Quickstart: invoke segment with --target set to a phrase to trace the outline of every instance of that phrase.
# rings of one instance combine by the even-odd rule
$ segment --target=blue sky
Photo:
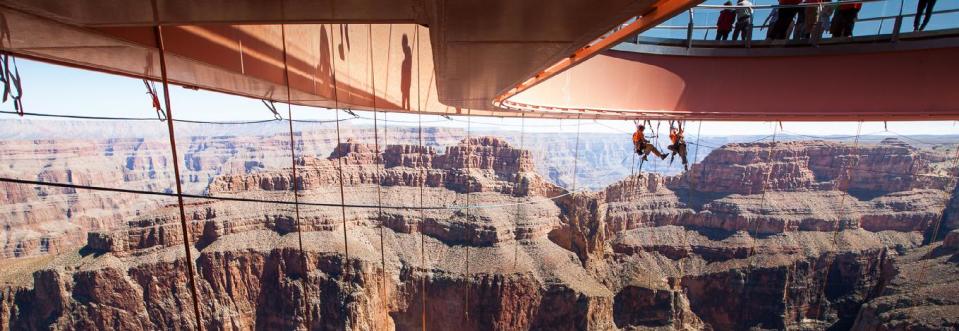
[[[887,0],[877,2],[865,3],[859,14],[859,19],[874,17],[899,15],[901,5],[903,15],[915,13],[918,0]],[[854,35],[870,35],[879,32],[886,34],[891,33],[893,26],[893,20],[886,20],[881,23],[877,21],[861,22],[857,23],[854,30]],[[959,27],[959,13],[949,13],[933,16],[926,30],[932,30]],[[718,17],[719,10],[714,9],[708,10],[701,9],[694,12],[694,19],[696,26],[714,26]],[[678,38],[686,39],[686,30],[673,30],[653,29],[643,34],[644,36]],[[935,10],[959,9],[959,1],[953,0],[940,0],[936,5]],[[688,15],[678,15],[663,24],[670,26],[686,26],[688,22]],[[759,25],[769,15],[770,9],[756,10],[754,24]],[[901,32],[909,32],[913,30],[913,15],[904,19]],[[766,5],[777,4],[779,0],[751,0],[754,5]],[[727,0],[706,0],[703,4],[716,5],[721,5]],[[699,30],[693,38],[702,39],[704,30]],[[715,31],[710,31],[708,37],[713,39]],[[735,4],[738,0],[729,0]]]

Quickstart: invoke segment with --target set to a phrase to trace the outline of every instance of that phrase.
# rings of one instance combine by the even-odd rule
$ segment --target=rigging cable
[[[420,170],[419,187],[420,222],[419,226],[420,236],[420,261],[423,272],[423,276],[421,279],[421,330],[426,331],[427,292],[426,283],[427,274],[425,247],[425,211],[422,207],[424,206],[424,186],[426,179],[426,168],[424,163],[425,157],[425,146],[423,138],[422,117],[422,103],[420,87],[421,83],[420,76],[421,66],[419,38],[420,28],[417,24],[415,27],[415,37],[417,69],[416,77],[417,81],[417,111],[419,152],[420,158],[417,164]]]
[[[379,143],[379,134],[377,113],[376,88],[375,71],[373,58],[372,29],[372,24],[368,24],[368,42],[370,70],[371,90],[374,130],[374,165],[377,170],[375,175],[377,184],[377,215],[379,223],[380,248],[381,262],[381,283],[383,295],[387,297],[386,276],[385,250],[384,237],[384,221],[382,203],[382,178],[385,171],[385,166]],[[384,122],[384,149],[387,145],[387,129]],[[389,59],[388,57],[386,67],[389,68]],[[390,32],[393,24],[389,24]],[[386,54],[390,53],[389,46]],[[382,170],[379,168],[382,164]]]
[[[623,185],[625,186],[629,186],[629,192],[635,192],[636,188],[638,184],[638,180],[635,176],[636,154],[636,147],[635,145],[631,148],[632,154],[631,152],[630,171],[630,181],[631,185]],[[623,228],[622,230],[625,231],[626,230],[628,221],[624,221]],[[632,142],[632,140],[629,141]]]
[[[837,180],[836,189],[840,191],[841,197],[839,205],[840,210],[837,216],[833,239],[833,244],[839,246],[838,238],[840,231],[843,230],[842,221],[842,216],[845,212],[845,201],[848,193],[843,193],[842,183],[843,177],[845,177],[846,182],[845,189],[847,192],[851,181],[852,171],[859,164],[860,156],[859,142],[862,126],[862,121],[858,121],[857,130],[854,142],[854,149],[856,152],[856,160],[854,166],[842,166],[840,176]],[[826,265],[822,285],[820,288],[820,293],[816,296],[820,303],[817,307],[817,318],[822,318],[824,311],[823,302],[826,298],[825,290],[828,285],[829,274],[836,261],[839,256],[834,256],[830,262]],[[842,176],[843,171],[846,175]]]
[[[47,182],[10,178],[0,177],[0,182],[4,182],[17,184],[89,190],[96,191],[145,195],[152,196],[177,197],[177,194],[164,192],[91,186],[66,183]],[[182,193],[183,198],[222,201],[264,203],[283,205],[294,205],[294,201],[284,201],[259,199],[238,197],[208,196],[185,193]],[[372,205],[305,202],[298,202],[302,206],[335,207],[374,209],[378,206]],[[381,207],[385,209],[404,210],[446,210],[457,209],[449,206],[421,207],[423,208],[408,206],[387,206]],[[501,207],[501,205],[496,205],[495,207]],[[458,207],[459,210],[464,208]]]
[[[158,119],[162,122],[166,121],[167,116],[162,107],[158,98],[155,85],[150,81],[145,78],[142,80],[147,90],[146,94],[150,95],[151,102],[151,106],[155,109]],[[22,117],[24,113],[19,111],[19,115]]]
[[[525,113],[521,113],[521,120],[520,143],[519,149],[521,153],[524,152],[525,123]],[[514,250],[513,269],[515,273],[518,257],[519,244],[520,245],[518,233],[514,233],[514,237],[515,243]],[[521,197],[517,196],[517,200],[514,228],[514,232],[520,223],[521,209],[522,205],[518,203],[522,201]],[[519,174],[519,167],[522,165],[518,165],[516,182],[514,190],[518,189],[521,184],[522,180]],[[529,196],[528,187],[527,189],[526,195]]]
[[[687,182],[687,200],[690,204],[690,209],[692,209],[692,202],[691,198],[692,192],[695,188],[692,180],[692,176],[687,169],[685,175]],[[674,296],[676,288],[681,288],[680,283],[685,274],[685,266],[682,264],[679,265],[680,278],[676,280],[676,285],[672,289]],[[683,240],[684,246],[689,246],[689,240],[685,232],[685,227],[683,227],[684,232],[683,235]],[[699,121],[698,125],[697,136],[697,143],[700,136],[701,131],[702,121]],[[695,163],[698,157],[698,145],[694,154],[693,163]],[[685,134],[685,125],[683,125],[683,134]],[[677,147],[677,151],[679,150]]]
[[[696,141],[696,148],[694,154],[693,163],[696,163],[698,160],[699,143],[701,135],[702,121],[700,120],[698,124],[697,134]],[[691,201],[691,193],[695,188],[694,184],[691,179],[692,175],[687,171],[688,180],[688,184],[689,188],[687,192],[687,201]],[[705,173],[704,169],[705,165],[701,163],[701,168],[703,168],[701,174]]]
[[[940,226],[944,217],[945,219],[946,210],[949,209],[949,204],[951,199],[947,199],[944,206],[943,211],[940,215],[936,222],[936,225],[934,226],[932,236],[931,236],[927,245],[932,245],[937,239]],[[953,162],[953,166],[950,170],[955,174],[959,165],[959,145],[956,145],[956,155]],[[925,282],[926,276],[927,268],[922,268],[918,278]],[[959,183],[957,183],[955,175],[953,175],[953,191],[955,192]],[[881,262],[885,261],[884,258]]]
[[[940,215],[933,229],[932,237],[930,237],[929,244],[933,243],[937,240],[938,234],[942,221],[945,216],[945,210],[949,208],[949,201],[947,200],[942,213]],[[953,162],[953,166],[951,170],[954,174],[957,170],[957,166],[959,166],[959,145],[956,145],[956,154]],[[958,183],[954,183],[954,191]],[[952,178],[955,179],[955,174]]]
[[[345,206],[344,179],[342,171],[343,165],[343,158],[337,158],[338,164],[337,170],[338,172],[341,210],[342,223],[343,229],[344,250],[345,254],[344,265],[345,270],[344,274],[344,278],[349,274],[351,262],[349,256],[349,248],[347,234],[346,207]],[[336,138],[337,144],[336,148],[339,148],[341,144],[341,132],[339,122],[339,114],[338,85],[336,75],[336,58],[333,54],[332,42],[331,41],[329,55],[331,59],[331,78],[332,82],[336,124]],[[341,25],[340,29],[349,27]],[[341,30],[341,44],[342,42],[342,32]]]
[[[839,206],[840,210],[839,214],[837,217],[833,240],[837,244],[839,232],[843,229],[841,217],[845,212],[845,201],[848,194],[842,194],[842,190],[848,191],[852,178],[852,170],[859,165],[860,157],[859,140],[862,127],[862,121],[859,121],[857,128],[857,133],[854,142],[854,146],[853,148],[856,152],[856,157],[855,164],[851,166],[845,166],[840,170],[845,173],[845,178],[846,184],[844,189],[840,186],[843,177],[840,178],[836,188],[840,191],[841,197]]]
[[[755,231],[751,232],[747,223],[747,233],[753,241],[753,243],[750,247],[747,257],[748,264],[744,278],[743,289],[745,292],[754,264],[752,258],[755,254],[755,249],[757,245],[756,238],[758,235],[760,219],[753,219],[754,227]],[[762,185],[762,197],[759,212],[763,213],[765,209],[766,199],[766,192],[768,188],[768,183],[772,174],[773,166],[771,163],[768,170],[764,175]],[[772,141],[769,145],[767,153],[767,163],[773,162],[773,149],[776,141],[777,127],[774,122],[773,128]],[[748,316],[748,310],[743,310],[740,314]],[[746,317],[742,317],[741,321],[748,321]],[[747,291],[744,295],[748,294]]]
[[[578,156],[580,133],[581,114],[577,116],[577,129],[575,138],[573,159],[572,188],[568,194],[575,193],[577,188]],[[572,212],[571,217],[575,218],[576,225],[578,226],[579,220],[577,204],[577,198],[575,195],[571,195],[572,201]],[[573,244],[573,235],[568,236],[569,242],[567,247],[575,247]],[[572,218],[570,226],[573,226]]]
[[[466,147],[465,168],[466,166],[466,186],[465,201],[466,205],[465,216],[465,224],[467,228],[468,238],[469,242],[466,246],[466,259],[465,264],[466,268],[465,273],[466,277],[466,288],[464,316],[466,321],[469,321],[470,278],[470,259],[469,255],[470,251],[470,247],[473,243],[473,230],[470,226],[470,212],[471,170],[470,161],[471,163],[472,149],[470,138],[471,130],[471,108],[467,108],[467,114]]]
[[[577,117],[577,124],[576,129],[577,127],[575,142],[574,146],[573,165],[573,173],[572,192],[577,192],[577,166],[579,146],[580,141],[581,123],[581,113]]]
[[[202,316],[199,308],[199,300],[195,277],[194,261],[192,256],[190,235],[183,200],[183,196],[181,180],[179,169],[179,162],[176,147],[176,141],[170,97],[166,63],[164,42],[157,12],[156,1],[151,1],[153,6],[153,12],[155,21],[154,32],[155,41],[158,49],[162,81],[162,85],[164,93],[164,102],[167,113],[166,120],[167,124],[174,171],[175,185],[181,224],[181,231],[188,271],[189,282],[188,282],[192,297],[197,329],[201,331],[203,330]]]
[[[12,100],[14,108],[17,114],[22,117],[24,114],[24,108],[22,102],[23,91],[22,84],[22,80],[17,65],[15,56],[7,53],[0,53],[0,81],[3,85],[2,100],[5,103],[8,99]],[[9,44],[10,40],[9,32],[5,31],[0,39],[5,39]],[[11,72],[11,60],[13,70]]]
[[[56,114],[24,112],[23,116],[59,118],[75,119],[98,120],[125,121],[157,121],[156,117],[151,118],[147,117],[117,117],[95,116]],[[275,119],[243,121],[206,121],[178,119],[173,119],[174,122],[179,123],[204,124],[225,125],[234,125],[257,124],[284,121]],[[336,120],[291,120],[295,123],[332,123]],[[341,121],[350,121],[361,117],[354,117],[338,120]],[[19,114],[15,112],[4,111],[0,111],[0,114]]]
[[[285,35],[285,24],[281,24],[281,33],[283,53],[283,57],[284,73],[286,84],[289,131],[289,140],[290,146],[292,171],[291,186],[294,198],[295,224],[301,261],[304,275],[302,277],[304,296],[304,304],[307,329],[311,328],[312,323],[310,311],[308,277],[309,271],[306,256],[303,247],[303,239],[300,218],[299,199],[296,154],[292,116],[292,112],[291,81],[289,71],[287,45]],[[274,107],[272,107],[273,112],[277,120],[281,120],[281,117]]]
[[[34,185],[39,186],[89,190],[107,192],[135,194],[154,196],[176,197],[177,194],[163,192],[82,185],[67,183],[47,182],[12,178],[0,177],[0,182],[5,182],[26,185]],[[501,204],[473,205],[470,206],[454,205],[435,206],[425,207],[383,205],[383,209],[404,210],[453,210],[476,209],[488,209],[514,206],[518,203],[505,203]],[[270,200],[238,197],[212,196],[182,193],[184,198],[220,201],[266,203],[282,205],[294,205],[293,201]],[[298,202],[303,206],[336,207],[372,209],[379,208],[375,205],[305,202]],[[575,192],[569,192],[543,199],[521,203],[527,205],[531,205],[555,200],[572,194]]]

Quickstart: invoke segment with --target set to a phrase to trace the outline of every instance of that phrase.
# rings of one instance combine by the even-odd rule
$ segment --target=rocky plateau
[[[857,145],[824,141],[730,143],[712,151],[686,173],[668,176],[644,171],[595,190],[573,190],[560,185],[540,164],[542,158],[504,138],[439,133],[424,147],[402,138],[382,147],[362,139],[335,144],[328,135],[302,135],[296,156],[292,158],[281,139],[193,138],[185,155],[187,191],[232,199],[186,199],[183,223],[175,200],[2,183],[4,256],[0,279],[0,330],[73,329],[195,329],[197,321],[206,329],[418,330],[685,330],[939,330],[959,327],[959,231],[959,209],[951,153],[946,149],[918,149],[895,139]],[[5,141],[0,149],[5,164],[0,175],[91,185],[166,191],[172,179],[163,145],[126,139],[109,144],[115,154],[105,155],[106,146],[86,141]],[[194,314],[188,266],[193,265],[200,317]]]

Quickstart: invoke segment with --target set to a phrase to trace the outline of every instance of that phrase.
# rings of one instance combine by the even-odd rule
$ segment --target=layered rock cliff
[[[540,176],[530,154],[494,137],[475,137],[442,150],[401,145],[384,146],[380,157],[372,145],[354,142],[341,143],[324,158],[299,157],[296,179],[288,169],[218,176],[210,183],[210,195],[268,201],[292,201],[294,184],[300,195],[299,218],[293,205],[236,201],[188,200],[186,212],[204,326],[211,329],[419,329],[425,321],[428,328],[474,330],[501,329],[596,330],[627,329],[842,329],[890,324],[882,298],[895,298],[898,283],[889,271],[909,261],[931,226],[941,219],[954,190],[940,154],[911,148],[895,141],[859,147],[825,142],[739,144],[720,148],[684,175],[668,177],[651,174],[631,177],[597,192],[568,193]],[[179,211],[175,205],[160,205],[126,221],[120,228],[90,232],[84,248],[51,256],[19,259],[0,274],[0,328],[190,329],[194,320],[186,273]],[[333,205],[340,203],[339,184],[344,186],[343,202],[357,206],[343,210]],[[417,210],[419,205],[443,208]]]

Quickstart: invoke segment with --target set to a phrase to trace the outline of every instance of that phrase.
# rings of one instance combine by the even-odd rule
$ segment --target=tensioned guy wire
[[[118,121],[159,121],[154,117],[118,117],[96,116],[58,114],[42,113],[24,112],[24,116],[72,119],[101,120]],[[257,124],[263,123],[284,122],[284,119],[272,119],[244,121],[207,121],[179,119],[173,119],[172,122],[183,123],[199,124],[232,125]],[[290,119],[286,120],[296,123],[333,123],[337,120],[295,120]],[[357,119],[363,117],[352,117],[339,120],[337,121],[348,121]],[[0,111],[0,114],[16,114],[15,112],[5,111]]]
[[[382,203],[382,172],[385,171],[385,166],[380,148],[379,139],[378,119],[375,71],[373,64],[372,24],[368,24],[368,43],[369,55],[372,104],[373,111],[374,135],[374,163],[377,168],[375,175],[375,179],[377,183],[377,206],[379,226],[381,265],[381,281],[383,296],[387,296],[386,279],[385,246],[384,241],[384,223]],[[387,145],[387,134],[385,124],[384,125],[384,146]],[[387,61],[387,68],[389,68],[389,58]],[[380,171],[380,165],[384,167]],[[389,28],[392,29],[392,23]],[[389,55],[389,47],[387,53]]]
[[[339,183],[339,188],[341,208],[341,214],[343,230],[344,253],[345,253],[344,265],[345,275],[349,275],[350,267],[349,248],[347,230],[345,199],[344,186],[344,179],[342,170],[343,166],[343,158],[337,158],[339,166],[337,168]],[[336,56],[333,55],[333,44],[331,41],[328,53],[331,59],[331,76],[335,108],[339,110],[339,93],[336,75]],[[336,133],[337,149],[341,144],[341,132],[339,122],[339,113],[337,110],[336,115]],[[349,26],[341,26],[340,29],[347,28]],[[341,32],[341,43],[343,42]]]
[[[421,83],[420,77],[421,67],[419,36],[420,26],[415,26],[416,64],[417,72],[416,76],[417,80],[417,107],[418,135],[419,153],[420,159],[417,165],[420,170],[419,189],[420,222],[419,226],[420,236],[420,262],[423,273],[421,280],[421,330],[426,331],[427,317],[426,313],[428,297],[426,283],[427,274],[425,247],[425,209],[421,209],[424,205],[424,187],[426,179],[426,168],[424,162],[425,149],[426,149],[423,138],[422,117],[422,103],[420,87]]]
[[[157,23],[154,26],[154,35],[159,55],[163,92],[164,90],[164,103],[167,113],[166,122],[167,124],[174,171],[176,194],[180,216],[181,226],[181,231],[188,271],[188,282],[192,297],[194,312],[196,319],[196,326],[199,331],[203,330],[202,316],[199,307],[199,301],[195,277],[194,263],[190,244],[191,242],[183,200],[184,196],[182,191],[182,187],[179,169],[179,163],[176,146],[176,141],[170,97],[163,37],[162,32],[162,26]],[[156,6],[156,1],[151,1],[155,21],[159,22],[158,12]]]
[[[311,329],[312,322],[310,313],[308,277],[309,270],[305,253],[303,247],[303,243],[302,230],[300,216],[297,168],[296,155],[296,146],[294,136],[292,113],[291,81],[289,73],[287,45],[285,35],[285,24],[281,24],[281,32],[283,56],[284,74],[287,87],[286,91],[288,111],[289,139],[291,158],[291,176],[290,185],[293,192],[294,199],[295,221],[300,257],[304,274],[302,279],[304,295],[304,304],[307,329]]]
[[[466,187],[465,200],[466,204],[465,217],[464,223],[467,229],[468,237],[468,242],[466,246],[466,267],[465,272],[466,278],[465,307],[464,312],[465,320],[469,321],[470,282],[470,247],[473,243],[473,229],[470,225],[470,215],[471,179],[471,169],[470,165],[472,153],[472,148],[470,139],[471,129],[471,117],[467,117],[466,144],[466,154],[464,158],[466,170],[465,183]],[[467,108],[467,114],[471,114],[471,108]]]

